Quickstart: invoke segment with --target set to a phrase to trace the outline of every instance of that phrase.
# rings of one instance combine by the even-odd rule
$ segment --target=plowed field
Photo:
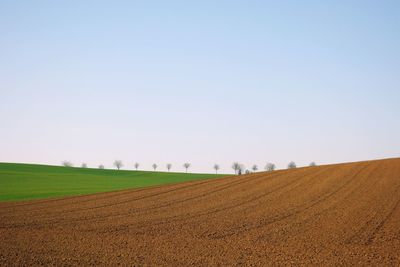
[[[176,266],[185,265],[305,265],[328,266],[347,265],[400,266],[400,158],[375,161],[311,167],[206,180],[163,186],[57,199],[38,200],[25,202],[0,203],[0,265],[84,265],[163,265]]]

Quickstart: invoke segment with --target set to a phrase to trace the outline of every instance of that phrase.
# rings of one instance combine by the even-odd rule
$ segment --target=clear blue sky
[[[249,168],[253,162],[263,167],[266,162],[273,162],[283,169],[291,159],[301,166],[313,161],[322,164],[400,156],[400,1],[1,1],[0,6],[0,161],[59,164],[64,160],[96,166],[101,163],[110,168],[114,159],[122,159],[127,169],[137,160],[147,170],[155,161],[163,170],[167,162],[173,163],[177,172],[186,160],[192,163],[192,171],[211,171],[213,163],[220,163],[224,172],[231,172],[230,166],[233,161],[243,162]]]

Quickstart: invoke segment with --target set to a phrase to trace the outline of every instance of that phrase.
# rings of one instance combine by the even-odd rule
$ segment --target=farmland
[[[399,266],[400,259],[400,159],[383,160],[320,166],[203,180],[160,186],[55,199],[0,203],[0,265],[123,265],[181,266],[196,265],[264,265],[365,266]]]
[[[218,175],[212,174],[201,174],[137,171],[81,168],[77,168],[28,164],[0,163],[0,201],[24,200],[87,194],[133,188],[173,183],[218,177]]]

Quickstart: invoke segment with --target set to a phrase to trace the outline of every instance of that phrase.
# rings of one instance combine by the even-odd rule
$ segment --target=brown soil
[[[0,203],[0,264],[9,266],[34,265],[136,265],[167,266],[208,265],[297,265],[334,266],[341,265],[400,266],[400,158],[376,161],[314,167],[230,177],[164,186],[58,199],[11,203]]]

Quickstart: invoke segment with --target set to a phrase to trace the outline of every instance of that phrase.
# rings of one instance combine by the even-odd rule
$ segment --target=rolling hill
[[[0,203],[0,265],[108,265],[194,266],[214,265],[282,266],[286,265],[323,266],[400,266],[400,159],[381,160],[321,166],[204,180],[160,186],[64,198],[7,203]]]

